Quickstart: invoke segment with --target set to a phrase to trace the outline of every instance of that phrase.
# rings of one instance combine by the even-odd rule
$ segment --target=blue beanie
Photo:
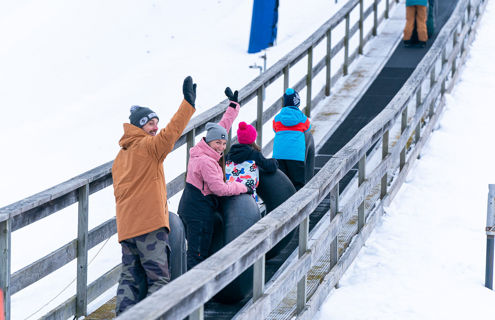
[[[299,107],[300,103],[300,98],[298,92],[291,88],[288,88],[285,92],[284,96],[283,97],[283,107],[290,106],[292,106]]]
[[[159,119],[157,115],[157,114],[150,109],[146,107],[142,107],[137,105],[135,105],[131,107],[130,111],[131,113],[129,117],[130,121],[130,123],[140,128],[141,128],[149,121],[154,118]]]

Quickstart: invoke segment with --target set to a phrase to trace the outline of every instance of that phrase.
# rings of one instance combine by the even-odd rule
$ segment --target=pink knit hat
[[[257,134],[256,130],[253,126],[248,124],[245,122],[240,122],[239,125],[237,132],[238,142],[241,144],[251,144],[256,141]]]

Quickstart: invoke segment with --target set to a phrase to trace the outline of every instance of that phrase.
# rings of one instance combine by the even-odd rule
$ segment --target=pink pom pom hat
[[[240,122],[239,125],[237,132],[238,142],[241,144],[251,144],[256,141],[257,134],[256,130],[252,125],[248,124],[245,122]]]

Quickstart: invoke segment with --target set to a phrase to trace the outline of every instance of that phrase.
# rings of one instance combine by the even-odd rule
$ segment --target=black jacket
[[[266,159],[262,154],[262,153],[254,149],[250,146],[245,144],[236,144],[231,146],[229,153],[226,156],[226,161],[232,161],[235,163],[241,163],[247,160],[254,160],[257,166],[262,169],[266,172],[270,173],[276,171],[278,167],[278,163],[276,159]]]

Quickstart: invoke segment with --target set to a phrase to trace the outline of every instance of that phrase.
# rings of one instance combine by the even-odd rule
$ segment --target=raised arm
[[[225,93],[229,100],[229,106],[225,112],[222,118],[218,124],[223,127],[227,130],[227,132],[230,130],[233,123],[236,117],[238,116],[240,108],[240,104],[238,102],[238,93],[237,89],[233,94],[229,86],[225,89]]]
[[[154,137],[149,137],[150,141],[149,147],[151,152],[160,160],[164,160],[168,153],[172,151],[175,143],[179,138],[187,125],[195,110],[194,104],[196,96],[196,84],[193,84],[193,79],[189,76],[185,78],[183,85],[183,90],[184,98],[178,110],[166,126]]]

